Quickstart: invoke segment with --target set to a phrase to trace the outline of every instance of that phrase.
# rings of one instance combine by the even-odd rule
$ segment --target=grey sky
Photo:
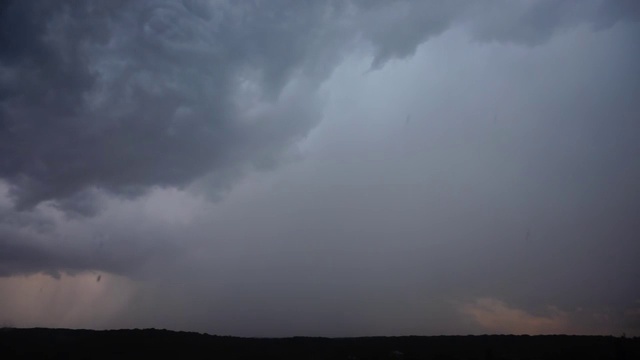
[[[0,6],[0,296],[0,321],[21,326],[118,327],[158,327],[250,336],[454,334],[494,332],[537,333],[640,333],[639,246],[640,182],[640,70],[640,7],[633,1],[378,1],[320,2],[284,1],[159,1],[5,2]]]

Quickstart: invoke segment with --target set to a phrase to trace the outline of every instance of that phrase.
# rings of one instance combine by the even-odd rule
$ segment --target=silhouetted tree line
[[[357,360],[378,359],[412,360],[416,359],[469,360],[563,359],[600,360],[629,360],[640,359],[640,338],[601,336],[450,336],[421,337],[417,336],[395,337],[329,338],[294,337],[290,338],[243,338],[149,329],[97,331],[35,328],[31,329],[0,328],[0,359],[137,359],[160,358],[201,359],[308,359],[312,360],[329,359]]]

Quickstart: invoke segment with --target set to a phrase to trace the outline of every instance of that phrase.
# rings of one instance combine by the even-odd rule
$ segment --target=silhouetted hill
[[[446,336],[421,337],[417,336],[397,337],[329,338],[296,337],[292,338],[244,338],[208,335],[196,333],[149,329],[97,331],[35,328],[31,329],[21,329],[6,328],[0,330],[0,359],[142,359],[146,358],[217,359],[341,359],[347,360],[366,359],[503,359],[507,360],[524,359],[598,359],[640,359],[640,338],[624,338],[597,336]]]

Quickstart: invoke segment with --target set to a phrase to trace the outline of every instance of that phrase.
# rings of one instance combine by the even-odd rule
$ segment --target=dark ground
[[[149,358],[194,359],[343,359],[347,360],[366,359],[503,359],[507,360],[516,359],[624,359],[631,360],[640,359],[640,338],[626,338],[607,336],[448,336],[422,337],[415,336],[399,337],[327,338],[242,338],[150,329],[144,330],[117,330],[105,331],[50,329],[24,329],[2,328],[0,332],[0,359],[145,359]]]

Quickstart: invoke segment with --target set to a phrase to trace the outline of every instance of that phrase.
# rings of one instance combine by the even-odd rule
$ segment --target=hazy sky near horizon
[[[521,333],[640,334],[640,4],[633,0],[329,1],[98,0],[94,1],[3,1],[0,5],[0,325],[96,328],[165,328],[244,336],[335,336]]]

